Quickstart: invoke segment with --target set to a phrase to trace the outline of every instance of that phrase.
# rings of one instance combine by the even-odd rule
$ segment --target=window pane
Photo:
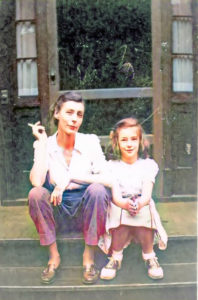
[[[21,96],[34,96],[38,95],[38,90],[37,71],[37,62],[30,59],[26,59],[28,60],[23,60],[19,61],[17,65],[18,81],[18,95]]]
[[[22,22],[17,24],[17,58],[24,58],[35,57],[37,56],[36,49],[36,44],[35,29],[35,25],[30,22]]]
[[[188,59],[177,58],[173,59],[173,91],[178,92],[193,92],[193,67],[192,60]]]
[[[172,8],[173,15],[178,16],[191,16],[192,14],[191,4],[191,0],[171,0]]]
[[[188,54],[192,54],[192,23],[189,21],[173,21],[173,53],[179,53]]]
[[[16,0],[16,20],[22,20],[26,19],[27,20],[31,20],[35,18],[34,0]]]

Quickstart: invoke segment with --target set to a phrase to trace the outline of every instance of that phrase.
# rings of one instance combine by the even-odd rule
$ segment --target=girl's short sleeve
[[[155,183],[155,179],[159,170],[158,164],[152,159],[145,159],[144,163],[142,167],[143,167],[144,177],[143,175],[143,180],[147,180],[152,182]]]

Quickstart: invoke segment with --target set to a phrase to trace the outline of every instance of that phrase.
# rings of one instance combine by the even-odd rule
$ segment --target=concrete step
[[[197,245],[196,238],[190,237],[184,237],[179,239],[175,238],[170,239],[167,250],[163,251],[156,250],[160,263],[164,270],[164,279],[155,281],[147,277],[145,267],[141,257],[141,248],[137,245],[131,245],[125,250],[122,268],[115,279],[110,282],[99,280],[96,285],[89,286],[83,285],[81,281],[82,273],[82,264],[83,240],[80,238],[73,239],[69,238],[58,241],[62,259],[61,268],[55,283],[50,286],[45,286],[40,283],[40,274],[47,260],[47,254],[46,249],[41,248],[37,240],[0,240],[0,300],[34,300],[39,299],[43,300],[48,299],[69,300],[100,299],[108,299],[111,297],[116,300],[121,299],[126,300],[130,299],[137,300],[195,300],[196,298],[196,279]],[[100,251],[97,252],[96,262],[100,269],[106,263],[107,259],[105,255]]]
[[[145,271],[142,264],[138,264],[138,268],[124,268],[119,271],[117,278],[109,282],[106,282],[99,280],[96,285],[86,286],[81,283],[82,269],[81,267],[62,267],[54,284],[50,286],[45,286],[41,285],[40,280],[41,267],[34,267],[4,268],[0,268],[1,275],[0,300],[21,299],[61,299],[88,299],[97,298],[104,299],[110,296],[114,299],[141,299],[140,296],[144,295],[143,299],[152,300],[157,299],[163,300],[167,299],[190,300],[196,300],[196,282],[195,278],[196,272],[196,268],[195,264],[170,264],[172,265],[162,264],[165,274],[165,278],[157,282],[146,277]]]
[[[32,267],[43,266],[47,261],[48,252],[46,247],[41,247],[38,240],[28,239],[2,239],[0,242],[0,267],[19,267],[23,266]],[[158,250],[156,246],[155,247],[160,262],[165,263],[189,263],[197,261],[197,242],[196,237],[173,237],[169,239],[167,250],[163,251]],[[61,265],[66,266],[82,266],[82,255],[84,247],[84,240],[80,237],[76,238],[67,238],[57,239],[58,246],[62,260]],[[124,259],[132,261],[138,257],[141,259],[141,250],[139,245],[131,244],[124,252]],[[106,258],[105,254],[98,249],[97,254],[97,259],[99,264]]]

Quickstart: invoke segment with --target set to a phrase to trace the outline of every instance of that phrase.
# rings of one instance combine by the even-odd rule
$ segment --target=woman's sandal
[[[58,271],[59,271],[60,267],[60,265],[56,268],[55,269],[55,264],[48,264],[47,268],[44,269],[41,275],[41,282],[44,284],[50,284],[54,282],[56,276]]]

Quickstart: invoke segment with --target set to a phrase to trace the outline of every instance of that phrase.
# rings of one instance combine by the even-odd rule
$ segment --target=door
[[[196,35],[197,37],[197,1],[189,1],[175,0],[170,1],[160,0],[153,0],[152,6],[153,42],[153,93],[154,109],[156,113],[154,116],[154,155],[160,166],[160,175],[158,185],[158,197],[163,200],[182,201],[186,201],[196,199],[197,193],[197,66],[195,53],[197,48]]]

